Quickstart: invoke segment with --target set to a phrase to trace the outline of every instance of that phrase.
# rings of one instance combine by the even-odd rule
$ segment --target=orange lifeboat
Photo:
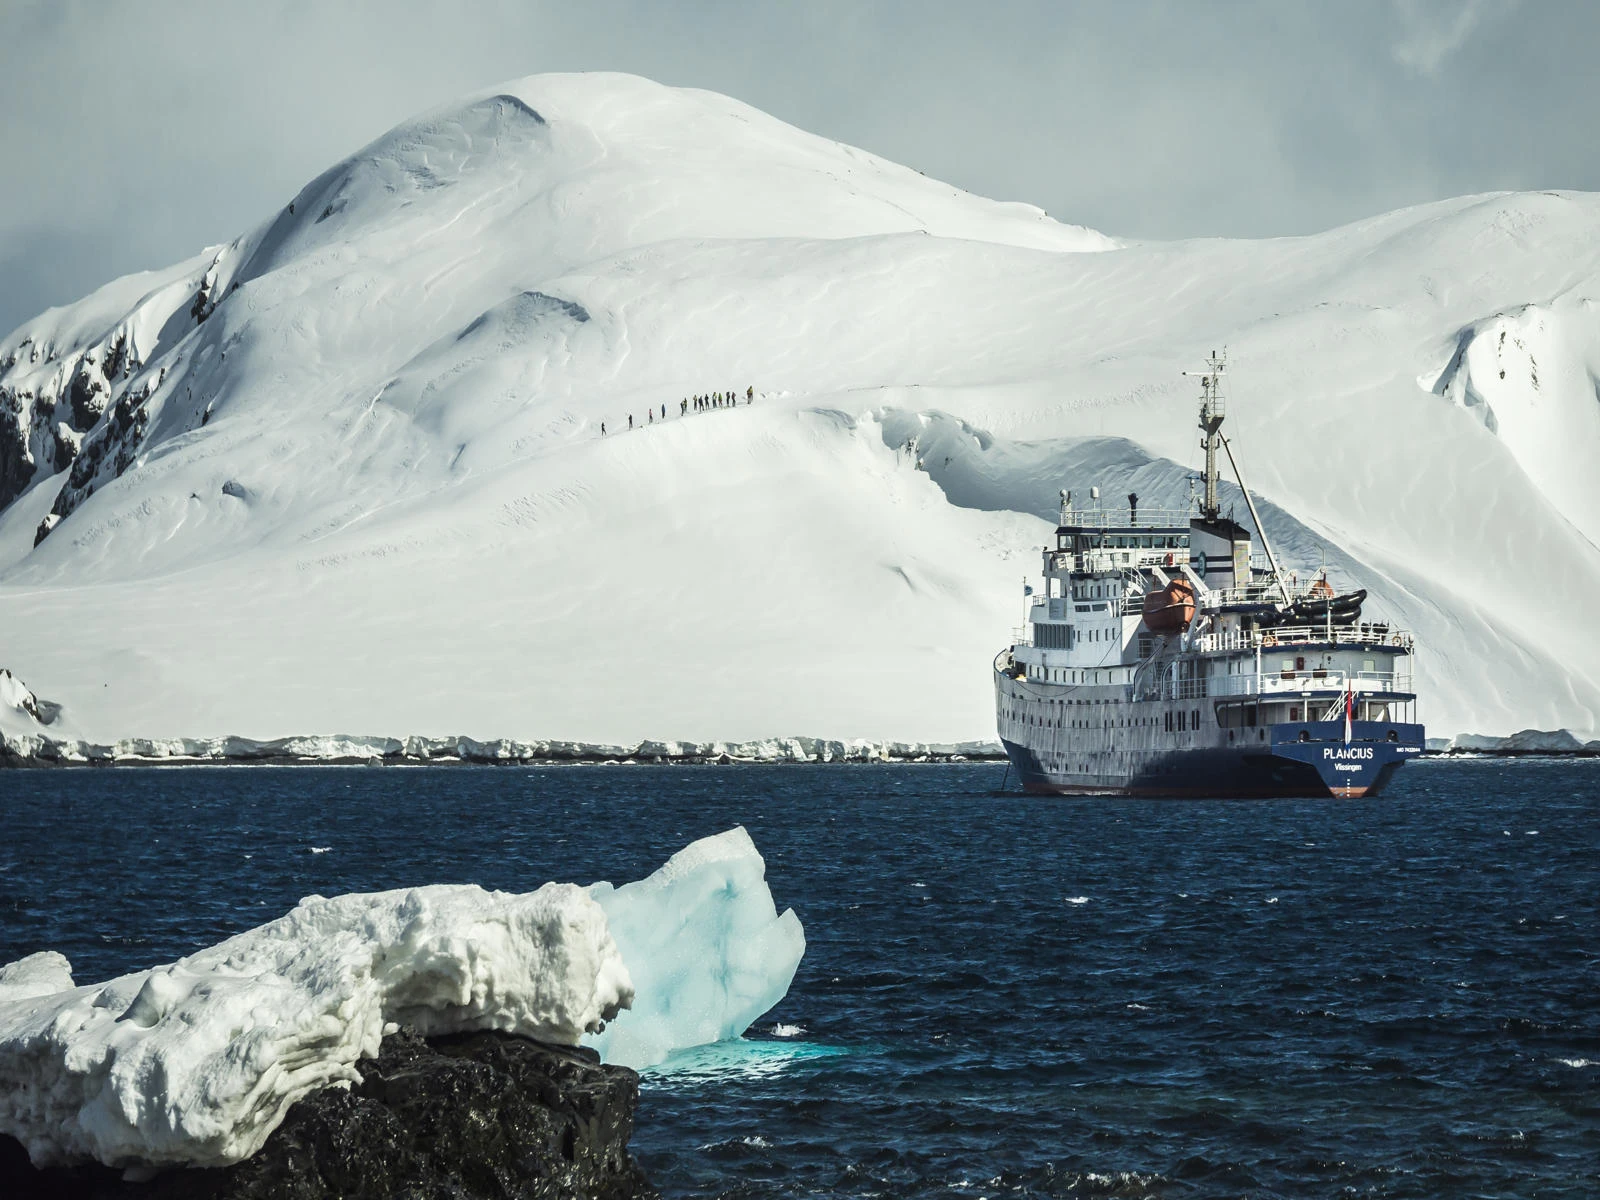
[[[1142,600],[1142,614],[1145,625],[1155,634],[1173,634],[1181,632],[1193,619],[1196,609],[1194,588],[1186,579],[1176,578],[1163,588],[1147,593]]]

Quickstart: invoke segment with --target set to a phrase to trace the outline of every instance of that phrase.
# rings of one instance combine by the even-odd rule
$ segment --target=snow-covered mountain
[[[531,77],[405,124],[325,172],[254,231],[166,270],[127,277],[0,340],[0,663],[63,708],[55,728],[91,737],[467,732],[479,737],[750,738],[782,734],[946,740],[992,736],[991,658],[1010,638],[1061,486],[1181,502],[1199,458],[1190,367],[1226,344],[1232,369],[1228,428],[1280,552],[1302,573],[1323,563],[1374,591],[1371,608],[1415,629],[1430,733],[1596,726],[1600,709],[1600,485],[1600,197],[1575,193],[1487,194],[1396,212],[1309,238],[1130,243],[974,196],[710,93],[601,74]],[[681,417],[684,397],[752,388],[754,404]]]

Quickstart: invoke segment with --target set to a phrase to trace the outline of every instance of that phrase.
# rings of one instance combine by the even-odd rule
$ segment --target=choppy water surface
[[[0,962],[43,947],[63,950],[84,982],[169,959],[287,910],[301,895],[451,881],[524,891],[546,880],[637,879],[690,839],[742,822],[767,856],[774,895],[801,915],[810,945],[790,996],[741,1047],[718,1048],[646,1078],[634,1148],[662,1190],[673,1196],[1589,1197],[1600,1193],[1600,762],[1413,763],[1376,802],[1181,802],[1047,799],[995,794],[1004,767],[221,769],[14,772],[1,775]]]

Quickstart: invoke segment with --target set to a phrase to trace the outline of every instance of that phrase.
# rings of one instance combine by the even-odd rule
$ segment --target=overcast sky
[[[6,0],[0,11],[0,332],[131,270],[165,265],[242,232],[284,204],[313,175],[411,114],[504,80],[542,71],[609,69],[725,92],[816,133],[858,145],[983,195],[1034,202],[1058,218],[1130,237],[1267,236],[1312,232],[1385,210],[1453,195],[1507,188],[1600,188],[1600,120],[1596,116],[1600,5],[1580,0],[1158,0],[918,2],[694,0],[382,0],[178,3],[167,0]]]

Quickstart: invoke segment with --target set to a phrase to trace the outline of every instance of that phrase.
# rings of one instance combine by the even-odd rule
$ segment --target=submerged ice
[[[619,888],[551,883],[525,895],[446,885],[304,900],[284,916],[175,962],[95,985],[75,986],[65,957],[46,951],[0,968],[0,1131],[20,1140],[37,1166],[94,1159],[111,1166],[230,1164],[256,1152],[296,1100],[317,1088],[359,1080],[359,1060],[376,1054],[381,1038],[402,1024],[428,1035],[494,1029],[570,1046],[590,1034],[607,1060],[643,1066],[685,1047],[736,1036],[784,995],[803,951],[803,935],[792,911],[778,917],[764,882],[764,863],[742,828],[687,846],[649,879]],[[632,1004],[631,1024],[605,1027]]]

